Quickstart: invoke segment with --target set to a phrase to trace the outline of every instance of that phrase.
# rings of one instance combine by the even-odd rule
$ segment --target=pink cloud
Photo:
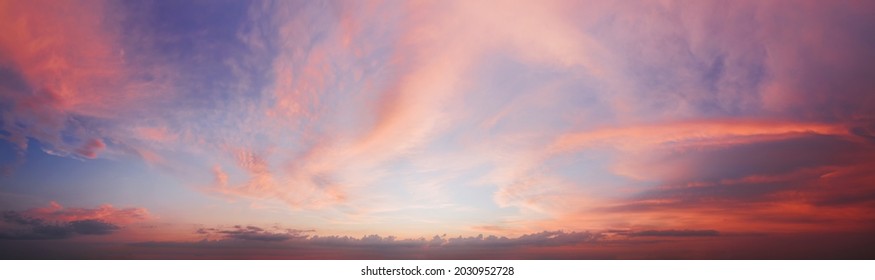
[[[198,110],[186,108],[168,117],[152,112],[148,101],[165,97],[132,77],[136,73],[113,21],[111,3],[96,2],[59,8],[50,3],[4,3],[1,63],[16,70],[30,90],[2,94],[16,106],[5,118],[29,125],[25,128],[7,126],[11,134],[2,136],[23,148],[29,137],[46,143],[51,153],[92,158],[114,155],[121,146],[151,163],[174,164],[174,152],[189,152],[202,165],[188,168],[213,173],[213,191],[231,197],[275,201],[300,209],[343,205],[358,213],[394,208],[373,203],[371,198],[393,196],[380,184],[404,176],[403,191],[447,199],[446,190],[463,171],[481,170],[463,183],[496,187],[490,202],[500,207],[518,207],[526,220],[538,215],[573,216],[593,207],[610,208],[616,202],[600,198],[588,190],[615,187],[563,178],[548,163],[595,151],[607,153],[608,175],[656,186],[768,184],[790,180],[779,174],[723,173],[713,170],[741,170],[739,166],[722,166],[703,156],[709,152],[817,137],[862,142],[847,119],[828,119],[815,110],[820,102],[836,102],[865,117],[867,83],[856,83],[855,77],[837,79],[856,85],[834,94],[832,88],[810,90],[802,76],[815,80],[817,64],[832,69],[864,69],[851,54],[864,52],[865,46],[850,36],[831,33],[841,25],[808,23],[812,29],[786,30],[787,22],[805,22],[793,15],[771,18],[782,5],[743,2],[720,6],[667,1],[632,5],[622,3],[514,2],[503,3],[416,2],[385,9],[395,3],[370,2],[323,6],[274,4],[251,8],[250,16],[261,21],[258,30],[241,29],[237,35],[255,54],[242,60],[266,57],[268,84],[254,102],[234,95],[261,87],[244,81],[220,108],[207,108],[202,125]],[[562,72],[562,81],[537,84],[494,112],[485,108],[480,121],[478,99],[505,100],[512,89],[480,85],[492,65],[483,65],[494,57],[544,72]],[[834,8],[810,3],[792,8],[811,18],[829,18]],[[112,127],[92,130],[76,121],[79,116],[113,120],[131,129]],[[675,197],[643,198],[640,204],[669,205]],[[244,76],[246,62],[233,61],[235,76]],[[61,131],[73,131],[75,141],[62,142]],[[597,104],[589,107],[575,103],[580,95]],[[484,131],[462,128],[469,122],[481,123]],[[823,196],[823,201],[844,201],[836,194]],[[829,114],[844,115],[836,103]],[[834,48],[848,50],[817,56]],[[847,162],[829,157],[809,159]],[[587,87],[569,89],[579,81]],[[773,155],[790,156],[789,150]]]
[[[559,4],[539,5],[516,2],[499,7],[494,16],[483,16],[481,5],[465,3],[422,2],[402,5],[399,13],[370,9],[354,10],[348,7],[339,7],[341,17],[338,25],[326,25],[319,40],[315,40],[307,16],[295,16],[283,7],[278,7],[270,21],[284,49],[273,61],[274,83],[271,90],[277,101],[266,113],[270,120],[299,128],[305,149],[288,159],[279,151],[261,155],[266,159],[291,162],[285,167],[268,166],[269,171],[254,171],[238,164],[248,175],[249,183],[222,192],[290,202],[314,192],[335,202],[351,202],[335,198],[363,195],[388,175],[384,166],[391,160],[407,157],[419,149],[425,148],[461,119],[444,108],[463,101],[468,85],[466,78],[483,55],[503,51],[509,46],[523,61],[565,67],[582,67],[593,73],[601,73],[599,61],[590,55],[603,50],[572,26],[567,17],[555,18],[550,15],[562,9]],[[332,109],[322,102],[332,98],[332,91],[348,89],[342,73],[366,77],[378,46],[394,50],[382,67],[390,68],[389,76],[380,81],[367,80],[357,93],[345,95],[349,102]],[[386,36],[389,20],[403,21],[396,36]],[[389,37],[387,42],[376,42],[366,34]],[[309,126],[301,126],[303,119],[318,126],[318,133]],[[318,45],[304,50],[300,46],[304,41]],[[547,26],[533,27],[529,23],[545,21]],[[274,135],[278,141],[288,135]],[[244,144],[242,150],[253,148]],[[295,201],[292,205],[306,205]],[[350,109],[339,112],[330,110]]]
[[[77,155],[87,158],[94,158],[106,147],[100,139],[127,138],[123,132],[105,128],[97,129],[79,118],[117,121],[133,114],[149,113],[152,108],[147,108],[167,89],[162,75],[155,75],[158,71],[151,66],[132,67],[132,58],[126,57],[122,33],[116,27],[121,20],[115,4],[102,1],[90,1],[83,3],[40,1],[16,2],[1,3],[0,24],[3,30],[0,34],[0,65],[14,72],[21,86],[4,88],[0,92],[0,97],[12,105],[11,109],[4,112],[3,129],[11,134],[1,137],[18,145],[21,150],[26,150],[27,138],[36,139],[50,153],[58,155]],[[148,72],[154,80],[146,81],[137,77]],[[79,142],[66,139],[85,139]]]
[[[2,43],[5,62],[18,69],[34,92],[24,94],[29,97],[21,101],[26,110],[40,109],[45,114],[61,114],[71,111],[92,115],[110,108],[110,102],[131,97],[127,96],[111,99],[101,97],[107,88],[105,83],[112,83],[121,80],[123,62],[112,34],[107,32],[100,20],[109,6],[101,2],[90,2],[86,5],[78,5],[34,1],[26,3],[16,2],[6,2],[4,9],[5,32],[0,37]]]
[[[213,171],[215,178],[216,184],[220,187],[226,187],[228,183],[228,174],[222,169],[220,165],[214,165],[213,170]]]
[[[855,139],[842,125],[744,120],[717,120],[713,121],[695,121],[596,129],[591,131],[564,134],[556,137],[554,141],[541,151],[528,153],[519,159],[520,163],[496,170],[490,180],[500,186],[495,195],[496,202],[500,205],[514,205],[546,212],[560,215],[586,204],[598,203],[599,199],[588,196],[584,190],[588,187],[600,187],[565,181],[547,172],[541,167],[546,161],[571,154],[580,154],[608,148],[614,155],[613,171],[614,175],[643,180],[657,180],[671,178],[683,179],[689,177],[684,168],[697,164],[707,164],[707,159],[686,165],[674,165],[657,159],[666,153],[691,152],[717,150],[754,144],[803,138],[812,135],[832,135],[849,139]]]
[[[138,137],[146,141],[153,142],[163,143],[174,142],[178,140],[177,135],[171,132],[167,127],[156,126],[154,127],[140,127],[136,129],[136,133]]]
[[[244,182],[239,184],[228,183],[233,179],[220,165],[215,165],[213,170],[216,186],[206,190],[233,197],[240,197],[259,200],[276,200],[284,203],[291,207],[300,209],[305,208],[309,209],[320,208],[344,202],[346,198],[343,188],[329,179],[320,177],[319,174],[297,173],[277,173],[262,155],[245,149],[235,149],[235,164],[243,173]]]
[[[761,38],[769,52],[766,62],[773,75],[762,91],[764,107],[768,110],[788,114],[797,114],[809,117],[828,118],[848,120],[863,115],[871,115],[875,102],[869,93],[875,85],[865,74],[872,71],[872,65],[864,62],[875,58],[871,51],[872,43],[861,39],[861,31],[872,27],[870,23],[848,21],[844,19],[872,17],[875,6],[872,2],[850,1],[834,5],[813,1],[791,5],[784,5],[791,2],[763,3],[761,28],[757,36]],[[772,12],[777,10],[784,11],[780,13]],[[812,17],[820,20],[811,21]]]
[[[154,218],[145,208],[126,208],[120,209],[108,204],[101,205],[97,208],[66,208],[56,202],[52,201],[48,207],[30,209],[22,212],[24,214],[28,216],[49,221],[55,221],[68,222],[84,220],[99,220],[110,223],[122,225],[145,221]]]
[[[97,157],[97,154],[101,151],[106,148],[105,143],[100,139],[94,139],[90,140],[83,145],[75,151],[79,154],[87,158],[93,159]]]
[[[243,185],[225,186],[239,174],[214,171],[222,193],[261,200],[276,200],[301,208],[342,204],[358,210],[373,206],[362,202],[380,191],[379,182],[395,175],[429,177],[420,182],[405,184],[406,190],[439,195],[453,172],[482,169],[487,173],[473,180],[475,185],[497,186],[491,201],[500,207],[519,207],[523,220],[546,216],[573,226],[605,225],[621,220],[622,215],[586,214],[586,211],[635,203],[601,197],[593,193],[616,187],[616,196],[631,196],[671,185],[733,185],[774,184],[791,180],[798,168],[820,168],[786,162],[756,161],[756,155],[792,156],[792,151],[768,152],[754,147],[819,140],[860,143],[866,140],[851,132],[857,125],[844,120],[816,117],[818,111],[790,112],[794,108],[818,106],[801,97],[802,81],[790,80],[795,69],[806,69],[803,59],[781,58],[800,42],[808,42],[804,34],[790,32],[785,41],[763,36],[784,23],[768,16],[778,12],[773,5],[746,2],[722,6],[667,1],[642,5],[556,2],[533,4],[513,2],[495,8],[492,4],[425,2],[402,6],[408,17],[394,18],[395,14],[376,15],[400,21],[399,36],[380,42],[367,40],[368,26],[379,25],[371,11],[360,13],[342,9],[340,23],[325,30],[321,41],[314,40],[305,19],[280,13],[274,20],[285,46],[273,64],[274,84],[271,92],[277,101],[267,112],[270,122],[300,124],[296,135],[271,134],[271,149],[260,151],[256,145],[231,145],[258,156],[241,158],[236,150],[227,154],[244,174]],[[479,88],[475,77],[482,77],[482,58],[503,55],[515,63],[572,73],[567,77],[584,81],[590,88],[574,92],[558,82],[527,93],[482,120],[484,131],[453,131],[471,120],[477,98],[505,99],[503,88]],[[612,176],[647,186],[613,186],[566,179],[552,171],[548,164],[593,152],[608,154],[601,163]],[[720,220],[720,216],[699,216],[676,209],[660,213],[624,214],[629,225],[653,220],[674,227],[698,220],[705,227]],[[374,81],[364,66],[376,45],[392,50],[386,63],[372,62],[391,74]],[[729,150],[738,151],[736,161],[770,170],[759,173],[706,156]],[[596,106],[561,110],[561,103],[578,94],[596,101]],[[639,205],[665,207],[684,203],[674,197],[640,198]],[[556,116],[562,123],[510,117],[528,110]],[[833,161],[851,165],[842,158],[822,157],[798,160],[811,165]],[[362,88],[340,80],[349,75],[365,79]],[[410,174],[396,170],[393,160],[411,163]],[[319,46],[305,52],[295,42],[309,42]],[[809,104],[801,107],[780,105],[784,99]],[[339,102],[331,93],[354,89]],[[291,138],[303,147],[277,147]],[[773,85],[788,97],[772,99]],[[434,156],[433,145],[452,146]],[[824,17],[811,6],[802,10]],[[849,92],[845,99],[853,101],[860,96]],[[851,62],[839,56],[836,66]],[[734,218],[739,226],[748,213]],[[776,205],[757,205],[766,212]],[[489,93],[471,93],[473,87]],[[702,209],[717,212],[723,208]]]
[[[659,160],[638,165],[632,169],[624,170],[624,175],[637,176],[657,182],[657,186],[635,191],[632,195],[621,198],[600,198],[562,209],[553,209],[551,218],[534,223],[536,227],[601,228],[677,228],[681,227],[708,228],[731,232],[860,232],[873,230],[870,220],[874,218],[872,210],[875,205],[875,195],[871,186],[873,166],[861,159],[872,155],[872,149],[836,149],[835,145],[847,145],[841,142],[816,142],[806,146],[797,143],[787,144],[789,152],[781,151],[786,156],[776,156],[766,150],[777,146],[773,145],[754,151],[740,151],[744,145],[726,150],[723,155],[759,153],[759,157],[739,156],[750,160],[746,161],[710,154],[706,149],[672,157],[698,157],[708,159],[721,158],[721,161],[701,160],[679,164],[673,161]],[[814,146],[824,151],[816,153],[825,157],[799,157],[792,154],[808,153]],[[704,174],[713,173],[708,180],[696,180]],[[760,144],[750,144],[755,148]]]

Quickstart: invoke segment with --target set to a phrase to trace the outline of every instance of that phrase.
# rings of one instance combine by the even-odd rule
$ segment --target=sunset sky
[[[70,1],[0,1],[0,258],[278,258],[283,259],[574,258],[875,258],[875,70],[875,1]]]

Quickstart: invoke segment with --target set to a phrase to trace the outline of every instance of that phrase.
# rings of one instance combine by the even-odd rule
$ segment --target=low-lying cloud
[[[14,211],[8,211],[3,213],[3,224],[0,224],[0,239],[29,240],[63,239],[72,237],[76,235],[104,235],[113,233],[121,229],[120,226],[101,220],[94,219],[76,220],[67,222],[61,221],[47,221],[42,219],[26,216],[21,213]]]

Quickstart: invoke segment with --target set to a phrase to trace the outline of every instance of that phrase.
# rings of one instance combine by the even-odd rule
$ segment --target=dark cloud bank
[[[7,211],[2,214],[3,223],[0,229],[0,240],[39,240],[62,239],[70,238],[76,235],[104,235],[113,233],[121,228],[117,225],[100,220],[94,219],[75,220],[68,222],[48,221],[41,219],[27,216],[15,211]]]

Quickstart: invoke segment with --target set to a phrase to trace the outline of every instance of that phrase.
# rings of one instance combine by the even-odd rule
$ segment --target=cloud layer
[[[80,3],[0,1],[0,169],[5,175],[0,192],[87,205],[85,197],[97,194],[165,213],[177,223],[246,224],[289,222],[338,235],[318,238],[307,232],[277,227],[198,227],[203,235],[217,244],[266,241],[308,244],[319,241],[365,243],[373,239],[346,237],[373,234],[400,236],[388,243],[427,247],[432,240],[410,239],[443,231],[455,236],[496,235],[469,240],[475,244],[523,244],[541,232],[551,242],[588,239],[581,232],[623,231],[624,238],[671,237],[723,237],[723,233],[818,234],[855,234],[875,231],[875,106],[874,57],[875,3],[861,2],[738,1],[734,2],[496,1],[341,2],[263,1],[222,3],[89,1]],[[121,226],[153,217],[143,208],[64,208],[54,202],[48,207],[8,213],[7,222],[26,228],[16,235],[48,238],[113,233]],[[146,180],[155,185],[132,194],[131,182]],[[446,245],[467,242],[439,236],[434,242]],[[78,182],[71,190],[59,188],[64,181]]]

